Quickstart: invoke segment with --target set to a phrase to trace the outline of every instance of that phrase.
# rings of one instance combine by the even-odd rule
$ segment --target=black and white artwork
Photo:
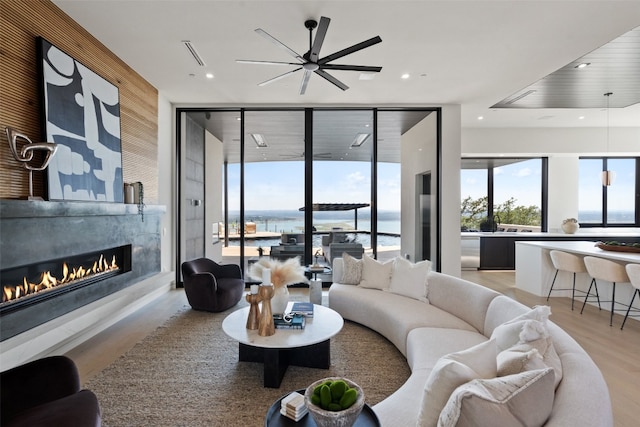
[[[58,143],[58,149],[47,170],[49,200],[65,200],[119,202],[123,201],[123,186],[120,129],[120,109],[118,88],[43,38],[39,38],[38,43],[41,67],[43,103],[43,120],[45,121],[46,141]]]

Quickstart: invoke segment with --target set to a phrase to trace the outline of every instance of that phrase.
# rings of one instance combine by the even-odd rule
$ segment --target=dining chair
[[[621,330],[622,330],[628,317],[629,317],[631,311],[636,312],[640,312],[640,309],[634,308],[632,307],[636,295],[638,295],[640,301],[640,264],[627,264],[625,268],[630,282],[633,288],[633,292],[631,300],[628,307],[627,312],[621,326]],[[640,316],[640,315],[636,314],[631,314],[632,317]]]
[[[551,250],[549,254],[553,265],[556,270],[547,298],[548,301],[552,291],[563,291],[572,290],[572,300],[571,309],[574,310],[574,302],[576,290],[576,274],[586,272],[586,268],[582,257],[574,254],[558,250]],[[558,288],[554,289],[554,285],[559,272],[560,271],[565,271],[573,274],[573,284],[572,288]],[[599,296],[598,298],[598,304],[600,308]],[[577,292],[585,292],[579,290]]]
[[[592,278],[588,293],[595,283],[597,295],[597,284],[596,279],[607,281],[612,283],[612,291],[610,315],[610,325],[612,327],[613,315],[616,310],[615,308],[616,302],[615,297],[616,283],[625,283],[629,282],[629,278],[626,272],[624,265],[617,263],[617,262],[602,258],[590,256],[585,256],[584,259],[585,266],[588,273]],[[586,304],[589,294],[586,295],[581,311],[582,313]]]

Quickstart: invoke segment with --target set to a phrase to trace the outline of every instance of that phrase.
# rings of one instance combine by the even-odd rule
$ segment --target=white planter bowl
[[[318,427],[352,427],[363,409],[365,401],[365,397],[362,388],[355,383],[345,378],[337,377],[329,377],[315,382],[308,387],[305,392],[305,404]],[[324,382],[328,380],[334,381],[340,379],[344,380],[350,388],[356,389],[358,393],[358,397],[355,403],[350,407],[341,411],[333,411],[325,410],[311,402],[311,397],[316,387]]]
[[[561,227],[563,231],[567,234],[575,234],[579,228],[579,223],[573,222],[565,222],[567,223],[563,223]]]

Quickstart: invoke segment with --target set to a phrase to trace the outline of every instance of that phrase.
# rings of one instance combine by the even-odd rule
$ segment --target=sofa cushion
[[[428,292],[427,297],[430,304],[434,305],[472,325],[476,329],[488,337],[489,335],[484,330],[486,313],[491,301],[500,295],[499,293],[474,283],[466,281],[456,277],[432,271],[428,276]],[[514,300],[513,304],[518,304]]]
[[[364,255],[363,259],[362,278],[359,287],[384,290],[389,288],[391,277],[394,260],[389,260],[383,263],[374,259],[374,258]]]
[[[342,253],[342,274],[339,282],[343,284],[352,285],[358,285],[361,281],[362,275],[363,261],[362,259],[358,259],[346,253]]]
[[[423,369],[431,370],[441,357],[453,353],[467,349],[473,346],[488,341],[485,336],[476,331],[450,328],[428,327],[419,327],[410,331],[407,337],[407,362],[412,371]]]
[[[439,417],[438,427],[491,427],[495,426],[506,427],[533,427],[543,425],[551,413],[554,401],[553,370],[549,368],[527,371],[519,374],[489,379],[480,379],[474,380],[457,388],[450,397]]]
[[[483,378],[492,378],[496,376],[497,369],[496,362],[496,346],[494,341],[490,340],[459,352],[447,355],[438,360],[426,381],[419,417],[418,425],[424,427],[431,427],[436,426],[441,412],[454,390],[461,385],[474,379]]]
[[[389,291],[394,293],[418,300],[428,302],[427,295],[428,282],[427,277],[431,267],[431,262],[427,260],[416,263],[415,264],[402,257],[396,257],[393,265]]]
[[[338,312],[343,318],[360,323],[378,332],[395,345],[406,356],[406,339],[410,331],[419,327],[429,326],[437,328],[444,328],[459,329],[476,332],[475,328],[456,316],[432,305],[388,292],[356,286],[333,283],[330,288],[328,295],[329,307]]]

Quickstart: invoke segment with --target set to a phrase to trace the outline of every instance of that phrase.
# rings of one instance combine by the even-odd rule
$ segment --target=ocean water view
[[[362,244],[366,247],[370,246],[370,233],[371,227],[370,215],[369,210],[358,212],[357,224],[359,233],[348,233],[355,230],[355,220],[354,211],[320,212],[313,212],[314,219],[313,223],[316,233],[313,240],[313,247],[321,247],[321,234],[337,229],[346,231],[349,237]],[[256,232],[287,233],[300,233],[304,231],[304,212],[292,210],[253,210],[245,212],[245,223],[256,223]],[[400,211],[378,211],[378,232],[384,234],[378,236],[378,246],[400,246]],[[246,236],[245,244],[251,246],[269,246],[276,245],[281,241],[277,238],[261,239],[252,239],[250,233]],[[240,216],[238,211],[229,213],[229,225],[231,234],[237,233]],[[238,239],[228,242],[231,246],[239,245]]]

